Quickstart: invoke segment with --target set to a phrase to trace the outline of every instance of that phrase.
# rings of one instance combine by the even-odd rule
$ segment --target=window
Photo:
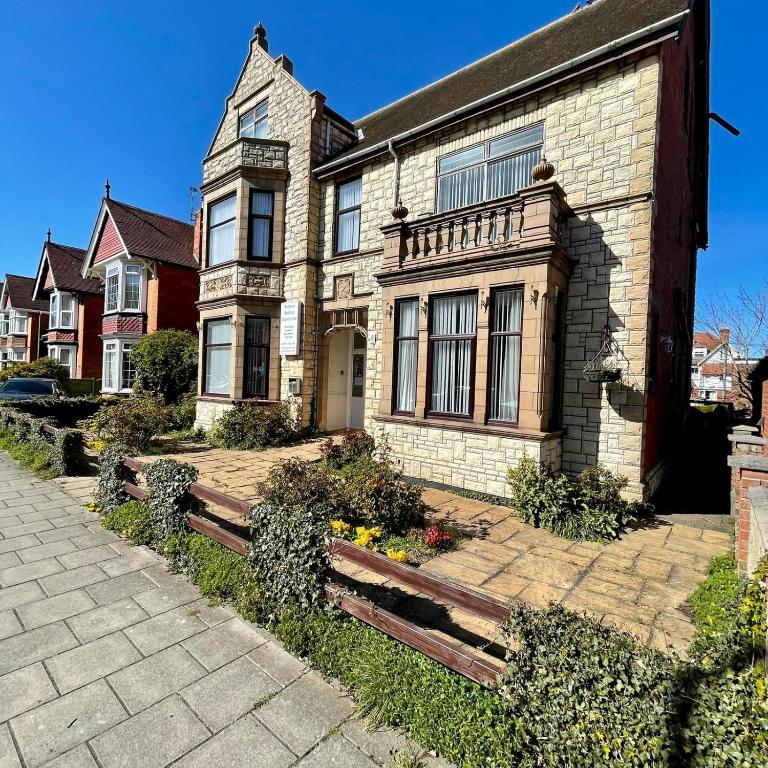
[[[0,336],[7,336],[9,332],[9,313],[5,312],[0,313]]]
[[[123,343],[121,355],[121,389],[132,389],[136,376],[136,369],[130,352],[132,348],[133,344]]]
[[[141,265],[125,265],[123,309],[128,310],[140,310],[141,287],[142,269]]]
[[[268,398],[268,380],[270,345],[270,336],[271,320],[267,317],[248,317],[246,321],[245,356],[245,386],[244,397]]]
[[[541,158],[544,135],[544,124],[538,124],[443,157],[438,159],[437,200],[438,213],[514,194],[518,189],[532,183],[531,174],[533,168]]]
[[[118,389],[117,382],[117,372],[116,367],[118,342],[105,342],[104,347],[103,374],[103,390],[114,390]]]
[[[110,312],[117,311],[119,298],[119,266],[113,266],[107,269],[106,275],[105,298],[105,311]]]
[[[249,255],[253,259],[271,260],[272,254],[272,243],[274,196],[272,192],[252,191],[250,201]]]
[[[8,358],[11,363],[19,363],[26,362],[26,349],[11,349],[9,352],[9,356]]]
[[[336,253],[340,254],[359,250],[362,179],[359,178],[339,185],[337,189],[336,238]]]
[[[416,385],[418,346],[418,321],[419,303],[418,299],[405,299],[396,301],[395,338],[395,378],[394,411],[402,413],[414,413],[416,400]]]
[[[225,318],[205,322],[205,380],[204,394],[228,395],[230,390],[231,328],[231,322],[229,318]]]
[[[693,353],[694,357],[698,358],[702,358],[706,356],[707,351],[706,348],[695,348]]]
[[[16,310],[12,310],[10,316],[10,334],[27,334],[27,314]]]
[[[240,116],[239,125],[239,133],[240,137],[264,139],[268,138],[268,101],[265,100]]]
[[[70,293],[52,292],[50,299],[50,328],[74,328],[76,324],[75,321],[75,306],[74,297]]]
[[[429,350],[431,365],[430,404],[429,409],[431,413],[469,417],[471,413],[474,370],[474,350],[476,338],[476,294],[461,295],[436,297],[431,300]]]
[[[490,338],[490,369],[489,420],[495,421],[516,422],[518,418],[520,374],[522,312],[522,288],[496,290],[492,292],[492,300]]]
[[[130,354],[135,341],[118,339],[104,342],[102,391],[126,391],[132,388],[136,377],[135,366]]]
[[[49,355],[60,362],[60,364],[68,369],[70,377],[75,378],[75,348],[68,346],[51,346],[49,349]]]
[[[213,266],[234,259],[235,253],[236,194],[210,205],[209,210],[208,251],[208,266]]]

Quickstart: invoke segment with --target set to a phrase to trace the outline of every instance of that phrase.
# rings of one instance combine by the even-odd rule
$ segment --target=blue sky
[[[299,2],[290,0],[275,3],[142,0],[126,3],[39,0],[33,4],[1,0],[0,5],[0,145],[3,149],[0,182],[0,271],[34,275],[48,225],[57,241],[86,248],[96,216],[105,178],[110,177],[113,197],[179,218],[189,217],[189,187],[199,185],[202,160],[246,53],[253,26],[260,20],[266,26],[272,55],[284,52],[294,61],[296,76],[306,87],[324,92],[331,107],[353,120],[500,47],[572,9],[577,0],[549,0],[525,4],[499,0],[471,3],[448,0],[428,0],[396,8],[384,3]],[[765,237],[766,203],[761,185],[768,90],[762,77],[764,51],[749,32],[768,27],[768,3],[752,0],[713,0],[712,107],[743,131],[737,140],[713,124],[710,205],[710,248],[699,258],[699,295],[760,283],[768,273],[768,242]]]

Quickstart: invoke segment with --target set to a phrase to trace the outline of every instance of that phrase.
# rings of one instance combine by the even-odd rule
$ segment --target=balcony
[[[381,227],[385,240],[382,279],[427,270],[433,267],[512,259],[528,254],[539,255],[561,250],[561,240],[564,223],[570,211],[562,189],[556,182],[540,182],[507,197],[418,219],[412,222],[402,222]]]
[[[203,186],[234,170],[263,169],[267,175],[282,175],[287,173],[288,142],[282,141],[241,137],[229,145],[208,156],[204,162],[203,175]]]
[[[250,262],[228,262],[228,263],[207,269],[200,276],[200,301],[205,302],[238,296],[269,297],[278,298],[282,296],[282,271],[278,265],[263,265]]]

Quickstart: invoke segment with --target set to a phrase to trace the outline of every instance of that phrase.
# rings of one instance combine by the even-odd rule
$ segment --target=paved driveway
[[[230,609],[210,606],[187,580],[168,572],[159,556],[147,549],[131,547],[100,527],[97,518],[57,485],[36,478],[0,452],[0,768],[49,766],[59,768],[132,768],[247,766],[343,766],[347,768],[370,768],[390,762],[390,749],[404,749],[407,741],[395,731],[369,732],[354,718],[352,700],[283,650],[274,639],[238,618]]]

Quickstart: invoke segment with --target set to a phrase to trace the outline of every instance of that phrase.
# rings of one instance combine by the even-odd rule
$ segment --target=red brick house
[[[5,367],[18,363],[34,361],[46,353],[41,338],[48,328],[48,302],[34,299],[35,278],[13,275],[6,275],[6,279],[2,286],[2,293],[0,297],[0,366]]]
[[[103,285],[104,297],[99,318],[91,319],[100,326],[102,362],[102,393],[130,392],[135,376],[135,370],[129,354],[131,348],[141,336],[165,328],[195,331],[198,319],[196,303],[199,289],[198,264],[193,248],[194,229],[192,225],[111,199],[108,186],[83,263],[81,274],[82,278],[95,278]]]
[[[44,245],[35,281],[34,298],[47,303],[49,310],[49,324],[43,340],[47,347],[47,355],[56,359],[69,370],[71,378],[101,378],[101,311],[103,304],[103,290],[99,280],[82,277],[85,250],[52,242],[50,236]]]

